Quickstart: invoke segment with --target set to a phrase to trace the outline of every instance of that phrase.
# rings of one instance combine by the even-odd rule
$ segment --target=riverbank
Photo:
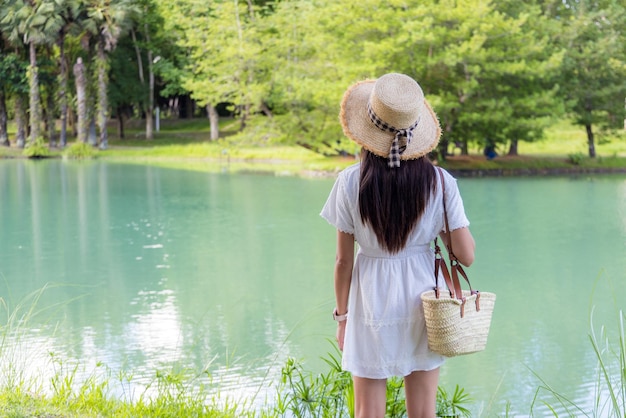
[[[116,138],[112,124],[107,150],[101,150],[89,146],[78,147],[79,152],[71,155],[76,145],[71,138],[69,146],[64,149],[41,147],[49,154],[49,158],[91,158],[132,163],[150,164],[175,168],[219,172],[246,172],[307,177],[332,177],[346,167],[356,162],[355,156],[339,157],[325,157],[302,147],[273,144],[250,145],[237,138],[237,125],[231,120],[225,119],[220,121],[221,139],[210,142],[207,120],[201,119],[163,121],[161,129],[152,140],[146,140],[141,120],[127,121],[127,139]],[[500,155],[490,160],[486,159],[479,148],[471,147],[468,155],[459,155],[459,149],[453,150],[455,154],[438,163],[458,177],[524,176],[587,175],[618,173],[626,173],[626,131],[604,136],[596,141],[597,158],[588,158],[587,153],[586,135],[583,129],[565,120],[557,123],[547,129],[543,140],[530,143],[522,142],[518,144],[519,155],[513,156],[506,155],[508,150],[501,146],[497,151]],[[13,145],[9,147],[0,146],[0,158],[25,158],[24,150]]]
[[[223,143],[205,143],[171,145],[146,143],[142,146],[113,145],[107,150],[94,149],[87,158],[111,161],[135,163],[147,163],[161,166],[202,171],[229,172],[251,172],[284,176],[289,175],[305,177],[333,177],[340,171],[358,160],[353,157],[325,157],[301,148],[293,147],[252,147],[236,148]],[[578,154],[573,154],[566,156],[539,155],[501,156],[488,161],[483,155],[461,155],[449,156],[445,161],[435,162],[448,170],[457,177],[530,176],[583,175],[626,173],[626,157],[616,155],[591,158]],[[14,147],[0,147],[0,158],[27,158],[24,154],[24,150]],[[69,158],[66,150],[53,148],[48,158]]]
[[[532,176],[584,175],[626,173],[626,158],[617,156],[607,157],[600,156],[593,159],[586,157],[579,157],[521,156],[508,156],[500,157],[494,160],[487,161],[481,156],[454,156],[447,159],[442,165],[457,177]]]

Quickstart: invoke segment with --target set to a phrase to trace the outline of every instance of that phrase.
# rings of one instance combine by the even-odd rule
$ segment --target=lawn
[[[118,139],[115,121],[111,122],[109,134],[109,149],[102,151],[94,149],[93,157],[111,160],[154,164],[191,169],[223,171],[226,165],[230,171],[248,171],[271,172],[286,175],[331,175],[354,162],[354,158],[336,157],[325,157],[298,146],[259,146],[236,144],[231,136],[238,129],[238,122],[226,119],[220,121],[220,131],[223,137],[214,142],[209,142],[209,122],[205,119],[163,120],[152,142],[144,139],[143,121],[137,120],[129,121],[125,126],[126,139]],[[506,156],[508,150],[503,146],[497,150],[500,155],[492,160],[487,160],[478,146],[470,146],[470,155],[458,155],[458,151],[440,164],[459,175],[495,175],[540,174],[576,172],[626,172],[626,132],[609,135],[596,135],[596,145],[597,159],[588,158],[586,133],[582,127],[563,121],[548,129],[543,140],[532,143],[521,142],[518,147],[519,156]],[[23,150],[13,147],[0,147],[0,157],[21,157]],[[67,155],[67,150],[51,149],[51,156],[56,157]]]

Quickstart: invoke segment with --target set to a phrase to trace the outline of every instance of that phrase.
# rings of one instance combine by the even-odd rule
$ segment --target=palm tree
[[[5,0],[3,15],[0,22],[8,35],[9,41],[16,43],[21,40],[28,46],[29,56],[29,72],[28,70],[30,101],[30,142],[34,143],[39,136],[39,132],[42,116],[40,98],[37,59],[37,46],[54,38],[50,36],[59,30],[59,23],[57,7],[57,2],[53,0]]]
[[[100,136],[99,141],[99,147],[105,150],[108,146],[108,138],[106,126],[108,119],[108,100],[107,95],[108,77],[107,73],[108,67],[108,55],[116,46],[119,38],[132,22],[132,16],[137,10],[134,0],[87,0],[87,18],[82,21],[83,27],[95,38],[96,46],[97,90],[98,90],[97,121]]]
[[[60,129],[59,146],[64,147],[67,143],[67,126],[68,104],[67,94],[69,74],[69,66],[67,57],[65,51],[65,41],[68,34],[79,29],[78,24],[79,14],[80,16],[82,2],[79,0],[63,0],[59,8],[59,17],[62,23],[57,34],[56,41],[59,51],[59,83],[58,96],[60,112]]]
[[[0,33],[0,145],[5,146],[9,146],[10,144],[7,127],[8,117],[6,105],[6,90],[5,86],[8,72],[8,66],[6,62],[5,55],[6,53],[1,31]]]
[[[87,83],[85,73],[85,68],[81,58],[79,57],[73,68],[73,72],[75,77],[76,89],[77,111],[77,141],[81,143],[87,143],[87,132],[88,128],[87,119],[87,111],[86,88]]]

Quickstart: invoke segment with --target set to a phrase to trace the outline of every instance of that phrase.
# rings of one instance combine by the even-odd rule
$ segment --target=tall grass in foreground
[[[287,359],[276,382],[268,374],[260,385],[269,389],[261,400],[261,387],[252,398],[238,398],[220,393],[220,381],[214,382],[208,364],[200,371],[176,368],[173,364],[156,371],[148,383],[124,371],[114,373],[103,363],[97,362],[92,366],[87,366],[88,360],[73,360],[54,353],[44,344],[34,342],[29,324],[40,315],[50,316],[50,310],[70,302],[59,303],[40,310],[37,306],[47,286],[25,297],[14,306],[0,297],[0,410],[3,417],[45,417],[49,418],[80,417],[211,417],[251,417],[258,418],[281,417],[354,417],[354,392],[351,375],[341,369],[341,354],[336,345],[332,344],[333,350],[323,359],[329,367],[326,373],[316,374],[305,371],[300,362],[294,359]],[[445,389],[440,387],[437,399],[438,416],[469,416],[465,405],[471,401],[465,391],[457,386],[451,397]],[[390,379],[387,392],[387,416],[400,418],[406,415],[403,381],[399,379]],[[37,365],[36,373],[32,374],[33,364]]]
[[[609,417],[622,418],[626,417],[626,343],[624,323],[624,313],[620,309],[618,316],[617,341],[612,341],[608,335],[605,326],[601,326],[598,333],[593,323],[593,309],[590,315],[591,329],[589,339],[598,362],[597,367],[597,377],[595,383],[594,403],[589,411],[584,405],[579,405],[552,387],[544,380],[535,374],[543,383],[537,390],[531,406],[531,414],[539,399],[539,395],[543,392],[547,392],[554,400],[554,404],[547,401],[541,401],[554,415],[558,417],[557,408],[562,408],[569,416],[602,417]]]
[[[268,372],[254,396],[240,398],[220,392],[220,382],[213,380],[208,364],[201,371],[176,368],[173,364],[156,371],[148,383],[125,371],[114,373],[104,364],[98,362],[87,373],[84,361],[67,360],[38,346],[31,347],[29,323],[34,318],[68,302],[61,303],[41,310],[36,307],[46,287],[28,296],[14,307],[0,297],[0,410],[3,417],[45,417],[50,418],[81,417],[243,417],[258,418],[281,417],[314,418],[354,416],[354,391],[351,376],[341,369],[340,353],[336,345],[332,344],[333,350],[323,359],[329,367],[325,373],[315,374],[305,371],[300,361],[291,358],[286,360],[279,375],[274,377]],[[626,416],[626,343],[623,312],[619,310],[617,339],[603,326],[595,331],[592,308],[590,315],[591,330],[589,339],[598,363],[595,385],[595,402],[591,405],[579,405],[537,376],[541,382],[530,405],[530,415],[536,415],[540,405],[554,415],[622,418]],[[452,393],[439,386],[437,398],[437,417],[468,417],[472,413],[466,408],[472,401],[464,389],[457,386]],[[404,388],[402,379],[389,379],[387,387],[387,418],[406,417]],[[29,375],[27,371],[35,359],[42,365],[37,375]],[[502,416],[510,416],[509,404]]]
[[[79,365],[66,364],[60,359],[53,360],[57,371],[50,380],[51,391],[47,393],[42,386],[33,386],[27,381],[0,387],[0,409],[9,417],[177,417],[256,417],[261,418],[278,417],[319,418],[354,417],[353,387],[350,375],[341,369],[337,356],[330,354],[326,361],[330,367],[328,372],[316,375],[303,371],[301,364],[290,358],[283,367],[281,380],[277,383],[275,398],[267,399],[264,407],[253,407],[249,400],[225,398],[209,390],[208,386],[199,384],[197,377],[188,372],[157,372],[155,380],[149,386],[154,391],[144,390],[136,398],[118,399],[110,395],[110,384],[117,379],[130,383],[131,377],[123,374],[113,377],[104,369],[104,373],[96,371],[81,382],[77,382]],[[444,417],[470,416],[463,404],[471,401],[465,392],[457,386],[452,397],[440,386],[437,398],[437,416]],[[398,418],[406,416],[402,379],[391,379],[388,385],[387,400],[387,417]],[[97,369],[105,367],[99,363]]]

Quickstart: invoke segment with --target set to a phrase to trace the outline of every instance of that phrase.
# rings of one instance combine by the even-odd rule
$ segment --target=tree
[[[87,132],[88,128],[87,113],[86,84],[87,84],[84,65],[81,57],[79,57],[73,67],[73,73],[75,78],[76,88],[77,114],[77,139],[79,143],[87,143]]]
[[[189,66],[183,77],[183,87],[192,92],[192,97],[202,106],[207,106],[211,120],[212,139],[217,137],[217,113],[211,110],[219,103],[229,103],[239,118],[241,131],[246,127],[252,115],[258,110],[264,110],[262,100],[266,95],[269,83],[264,83],[267,73],[259,63],[263,61],[262,40],[257,31],[257,7],[250,2],[244,3],[237,0],[217,2],[208,5],[203,0],[192,0],[176,3],[179,11],[188,18],[180,22],[178,26],[184,34],[179,44],[189,51]],[[197,30],[198,26],[206,29],[203,31]]]
[[[458,122],[457,131],[463,132],[463,136],[484,147],[496,144],[509,144],[508,155],[518,155],[518,141],[534,141],[542,138],[545,128],[555,119],[563,116],[563,108],[556,79],[562,58],[562,53],[554,41],[554,34],[560,30],[560,25],[543,13],[539,6],[527,3],[501,1],[494,4],[495,9],[489,13],[489,29],[481,31],[486,37],[479,52],[482,56],[472,54],[472,58],[479,62],[480,70],[475,76],[479,86],[466,104]]]
[[[155,99],[155,74],[154,67],[155,57],[154,53],[157,43],[153,38],[158,37],[159,29],[164,24],[163,19],[158,13],[157,7],[152,0],[139,0],[138,6],[142,11],[137,17],[136,26],[143,39],[141,43],[137,40],[135,28],[131,29],[131,34],[135,48],[137,58],[139,77],[142,86],[145,86],[144,66],[143,64],[142,49],[146,50],[146,60],[148,73],[147,94],[142,104],[146,115],[146,140],[153,140],[153,135]]]
[[[95,39],[96,48],[97,94],[98,98],[97,111],[97,123],[99,131],[99,147],[105,150],[108,146],[107,122],[108,118],[108,99],[107,95],[108,77],[108,55],[116,46],[120,36],[128,27],[131,22],[132,16],[137,10],[133,0],[87,0],[87,18],[80,22]]]
[[[0,34],[0,145],[5,146],[10,146],[10,143],[8,135],[8,118],[6,102],[6,97],[9,86],[7,82],[11,76],[11,72],[10,65],[7,58],[9,57],[1,31]]]
[[[10,142],[8,136],[8,131],[7,126],[8,118],[6,104],[6,97],[3,88],[0,88],[0,145],[5,146],[9,146]]]
[[[289,144],[296,144],[324,155],[351,154],[356,151],[356,147],[341,134],[341,128],[337,121],[338,106],[343,92],[348,85],[363,78],[372,78],[377,75],[372,61],[363,59],[363,48],[358,45],[378,36],[375,32],[374,15],[369,7],[372,2],[322,1],[314,3],[306,1],[293,1],[276,4],[272,13],[268,13],[259,25],[258,30],[263,48],[259,58],[261,68],[266,70],[268,87],[263,99],[272,112],[273,118],[271,122],[265,121],[269,128],[273,129],[272,141]],[[351,24],[345,25],[348,20]]]
[[[555,11],[558,18],[567,22],[560,37],[565,51],[562,68],[562,77],[559,81],[569,110],[574,116],[575,123],[585,127],[587,136],[588,156],[594,158],[596,155],[593,125],[609,128],[621,127],[624,119],[624,100],[626,96],[626,35],[624,31],[626,24],[626,10],[621,2],[609,0],[603,1],[578,0],[576,1],[564,1],[561,7]]]
[[[0,27],[3,32],[0,32],[0,77],[0,143],[6,146],[10,145],[7,129],[7,121],[8,119],[6,101],[7,98],[13,98],[16,130],[15,142],[18,147],[24,148],[26,140],[27,124],[25,107],[26,99],[29,93],[28,80],[27,78],[28,62],[25,58],[25,50],[21,47],[22,43],[18,40],[13,44],[9,42],[8,37],[3,35],[11,32],[11,27],[5,23],[12,21],[6,16],[14,10],[8,7],[6,8],[0,8]]]
[[[7,0],[6,9],[1,24],[8,29],[8,37],[10,41],[15,42],[21,38],[28,47],[29,55],[29,64],[28,75],[29,79],[30,125],[31,133],[29,142],[34,143],[39,136],[39,131],[42,117],[41,111],[37,59],[37,45],[49,42],[53,34],[58,31],[60,23],[58,17],[57,2],[53,0]]]
[[[124,139],[124,126],[125,120],[132,115],[133,109],[137,108],[141,109],[145,109],[146,93],[146,86],[139,81],[138,74],[143,72],[138,67],[139,60],[133,58],[135,51],[134,42],[130,37],[120,38],[117,48],[109,55],[109,64],[110,72],[108,90],[109,105],[114,112],[118,123],[118,136]]]
[[[59,146],[64,147],[67,143],[68,96],[69,70],[69,64],[66,52],[66,41],[67,35],[73,33],[78,34],[79,29],[78,22],[81,10],[81,4],[80,0],[64,0],[60,5],[58,13],[61,23],[59,30],[56,35],[56,43],[59,50],[59,76],[58,101],[60,112],[60,125]]]
[[[58,63],[54,56],[53,47],[51,44],[46,44],[42,54],[38,60],[39,74],[39,83],[41,94],[41,98],[45,131],[44,138],[48,140],[50,149],[56,145],[56,110],[58,78]]]
[[[342,140],[336,123],[337,105],[345,88],[355,81],[366,78],[375,78],[387,72],[403,72],[418,80],[439,116],[444,132],[440,150],[445,157],[449,143],[459,144],[467,154],[469,143],[483,143],[488,139],[505,143],[510,139],[513,152],[518,140],[533,140],[540,137],[551,113],[558,107],[550,75],[558,69],[559,57],[549,48],[548,35],[538,30],[536,24],[541,15],[540,10],[529,8],[520,11],[498,10],[493,3],[475,0],[455,1],[426,1],[382,2],[378,0],[365,0],[357,3],[346,0],[310,2],[282,2],[275,6],[275,13],[268,15],[261,29],[262,43],[268,50],[263,56],[273,57],[272,88],[267,98],[288,139],[319,152],[353,152],[354,148]],[[284,111],[284,119],[277,110]]]

